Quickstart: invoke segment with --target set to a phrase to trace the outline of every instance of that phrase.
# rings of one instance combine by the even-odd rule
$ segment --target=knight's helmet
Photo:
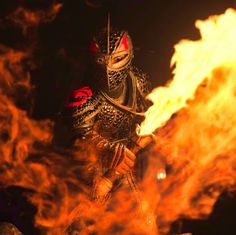
[[[100,32],[95,36],[90,44],[89,49],[92,54],[94,63],[96,68],[96,77],[101,83],[103,87],[101,88],[111,91],[118,87],[127,76],[130,68],[131,62],[133,58],[133,47],[131,39],[127,31],[112,29],[111,30],[109,26]]]

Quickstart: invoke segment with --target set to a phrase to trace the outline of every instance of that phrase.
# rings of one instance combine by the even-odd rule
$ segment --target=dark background
[[[16,49],[26,49],[30,47],[34,47],[34,55],[33,59],[35,66],[31,71],[32,81],[35,86],[34,95],[34,106],[31,115],[37,119],[48,118],[55,119],[66,96],[70,90],[80,85],[86,77],[87,71],[89,71],[87,46],[94,32],[100,28],[106,26],[108,9],[111,14],[111,24],[116,27],[128,30],[132,38],[135,49],[135,56],[134,63],[148,74],[154,87],[165,83],[171,76],[169,65],[173,50],[173,45],[183,38],[198,39],[200,34],[194,27],[195,19],[205,19],[210,15],[223,13],[227,8],[232,7],[236,8],[236,1],[230,0],[202,0],[198,1],[188,0],[120,0],[86,1],[95,5],[87,4],[81,0],[61,0],[63,7],[53,22],[40,24],[36,29],[30,29],[27,34],[23,34],[21,29],[8,20],[7,16],[20,6],[33,10],[46,10],[57,1],[47,0],[9,0],[0,0],[0,43]],[[221,196],[216,205],[213,213],[208,220],[200,220],[192,221],[184,220],[176,222],[173,226],[173,234],[181,227],[182,232],[191,232],[195,235],[227,235],[236,234],[236,229],[234,223],[236,219],[236,208],[235,197],[225,194]],[[24,202],[14,199],[11,192],[0,197],[18,205],[19,210],[24,210]],[[26,235],[31,230],[30,225],[25,222],[32,214],[28,213],[20,224]],[[0,220],[13,220],[10,212],[0,212]]]

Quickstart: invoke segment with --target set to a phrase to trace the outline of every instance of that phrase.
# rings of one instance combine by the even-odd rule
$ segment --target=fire
[[[156,213],[161,233],[167,234],[171,223],[179,218],[206,218],[211,212],[214,204],[222,191],[235,191],[236,180],[236,162],[235,158],[236,124],[235,108],[236,98],[236,46],[235,42],[236,30],[234,26],[236,22],[236,11],[230,8],[223,15],[210,17],[207,21],[197,21],[196,25],[199,29],[202,37],[199,41],[184,40],[175,46],[175,53],[171,63],[176,65],[173,80],[165,87],[155,89],[148,97],[155,103],[147,112],[145,121],[141,127],[141,134],[148,134],[159,128],[156,132],[156,142],[155,151],[163,156],[166,162],[172,169],[161,184],[160,189],[155,192],[160,195],[159,199],[147,185],[154,185],[154,178],[158,171],[156,155],[152,157],[143,185],[145,193],[150,197],[149,201],[157,200],[156,205]],[[171,116],[176,113],[175,117]]]
[[[230,191],[235,190],[236,168],[235,152],[236,130],[236,120],[234,108],[236,100],[236,46],[234,42],[236,34],[236,12],[230,8],[224,15],[211,17],[205,21],[198,21],[197,26],[200,30],[203,39],[196,41],[185,40],[174,47],[176,51],[171,64],[175,65],[174,78],[166,87],[157,88],[149,97],[155,103],[147,113],[147,118],[142,126],[141,135],[149,134],[156,130],[156,143],[147,153],[143,152],[143,158],[148,160],[143,179],[139,181],[138,186],[139,190],[132,190],[128,187],[121,188],[114,193],[105,205],[98,205],[91,200],[91,186],[94,174],[94,169],[98,168],[98,161],[96,153],[92,147],[84,142],[77,142],[70,150],[52,148],[51,141],[53,134],[53,123],[49,120],[34,120],[29,117],[29,110],[20,108],[18,104],[19,98],[27,100],[27,96],[18,96],[18,90],[23,88],[26,94],[32,92],[29,73],[24,65],[25,61],[33,58],[33,47],[28,51],[15,50],[4,46],[0,46],[0,145],[0,180],[1,188],[14,185],[30,190],[26,197],[38,209],[34,219],[35,225],[44,234],[50,235],[57,234],[69,234],[78,229],[80,234],[142,234],[147,235],[168,234],[172,222],[182,217],[195,218],[205,217],[210,213],[215,202],[222,191],[226,190]],[[17,24],[22,28],[22,23],[27,22],[26,29],[37,26],[43,22],[50,22],[38,18],[47,16],[48,12],[43,13],[39,11],[33,12],[24,9],[13,16],[13,22]],[[61,6],[57,5],[48,14],[55,16]],[[150,123],[155,126],[145,126]],[[176,117],[171,116],[177,112]],[[20,14],[20,18],[14,17]]]
[[[23,28],[23,32],[26,33],[28,28],[35,27],[39,25],[39,24],[46,23],[53,21],[58,14],[63,5],[60,3],[53,3],[50,8],[45,11],[41,10],[35,11],[30,10],[20,6],[9,16],[8,17],[11,21]]]
[[[236,21],[236,15],[234,9],[228,9],[224,15],[218,16],[211,16],[207,21],[197,21],[196,26],[199,30],[201,35],[201,39],[197,41],[183,40],[175,46],[175,52],[171,61],[171,66],[175,66],[173,80],[168,83],[165,87],[159,87],[155,89],[149,94],[148,98],[154,103],[146,113],[145,121],[141,124],[140,135],[145,135],[150,134],[158,128],[162,127],[171,117],[175,113],[188,105],[188,101],[194,99],[195,93],[200,84],[206,79],[211,79],[211,74],[213,70],[219,66],[224,67],[233,67],[236,59],[235,53],[236,49],[235,39],[236,35],[236,31],[234,26]]]

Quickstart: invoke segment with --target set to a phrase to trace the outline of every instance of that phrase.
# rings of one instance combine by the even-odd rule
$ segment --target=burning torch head
[[[110,91],[118,87],[125,79],[127,75],[130,68],[131,63],[133,56],[133,48],[130,36],[129,36],[128,32],[124,31],[104,29],[94,37],[90,45],[89,49],[92,55],[92,61],[94,62],[96,73],[95,75],[105,90]]]

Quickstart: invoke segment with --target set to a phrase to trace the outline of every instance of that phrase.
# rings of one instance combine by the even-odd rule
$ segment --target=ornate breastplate
[[[135,118],[144,114],[139,112],[144,112],[143,106],[141,100],[145,99],[141,95],[138,89],[138,83],[136,77],[132,75],[130,80],[131,82],[129,86],[127,87],[129,96],[126,101],[124,105],[116,99],[112,98],[104,92],[100,92],[100,103],[101,101],[100,111],[98,115],[98,118],[100,122],[101,127],[101,131],[111,133],[110,137],[113,139],[124,138],[128,138],[135,128]]]
[[[101,128],[103,132],[110,132],[111,134],[111,137],[115,138],[114,139],[127,137],[132,128],[131,128],[133,123],[132,123],[134,118],[134,114],[127,112],[127,111],[117,107],[108,101],[103,98],[101,104],[101,109],[98,118],[101,122]],[[112,135],[116,135],[114,136],[113,137]]]
[[[122,139],[129,139],[134,132],[136,124],[140,123],[143,119],[144,113],[147,108],[145,97],[146,80],[137,76],[135,72],[130,71],[130,80],[126,80],[125,85],[115,90],[113,94],[108,94],[101,90],[93,92],[89,87],[84,87],[74,90],[68,97],[65,103],[65,110],[63,110],[63,116],[65,120],[74,133],[75,136],[83,136],[85,133],[94,128],[101,136],[113,141],[119,141]]]

